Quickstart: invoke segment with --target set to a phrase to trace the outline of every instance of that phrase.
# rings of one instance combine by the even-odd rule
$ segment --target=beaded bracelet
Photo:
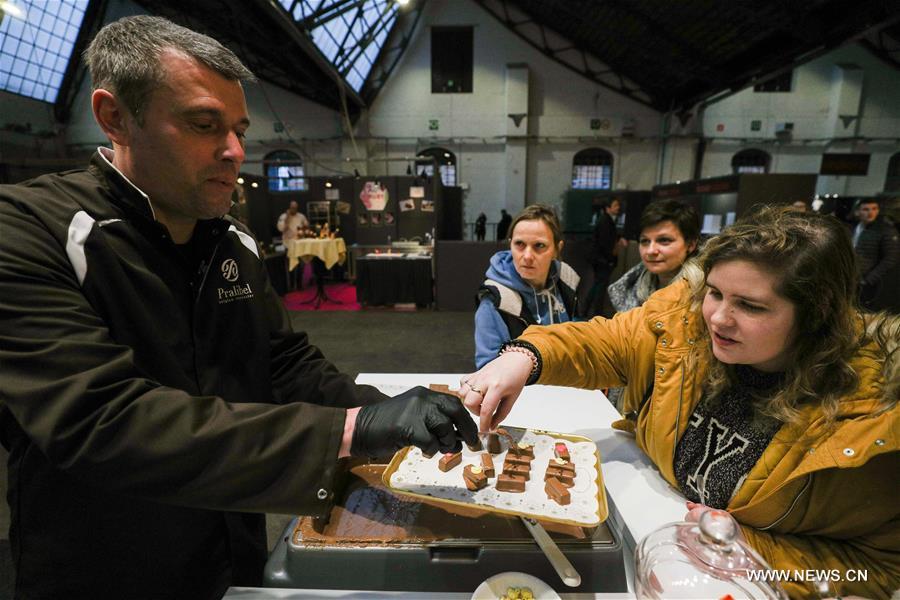
[[[528,342],[516,340],[503,344],[498,355],[501,355],[508,352],[514,352],[521,353],[528,357],[532,362],[532,369],[526,382],[526,385],[530,385],[536,382],[540,375],[542,368],[542,362],[540,354],[534,346]]]

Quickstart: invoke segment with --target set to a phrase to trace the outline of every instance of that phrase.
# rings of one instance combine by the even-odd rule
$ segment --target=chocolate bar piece
[[[492,457],[489,453],[482,453],[481,456],[482,469],[487,477],[492,478],[496,476],[495,470]]]
[[[557,458],[553,459],[550,459],[548,463],[548,467],[554,467],[570,473],[574,476],[575,472],[575,467],[574,463]]]
[[[530,479],[530,468],[529,466],[517,463],[508,463],[504,464],[503,473],[509,475],[522,476],[526,481]]]
[[[554,446],[554,454],[556,458],[567,461],[571,460],[569,451],[565,443],[561,442],[557,442]]]
[[[548,466],[545,475],[545,481],[554,478],[558,480],[567,487],[572,487],[574,484],[574,472],[567,471],[555,466]]]
[[[462,452],[456,453],[447,453],[443,455],[439,461],[438,467],[443,472],[449,471],[462,462]]]
[[[549,477],[545,483],[545,491],[548,497],[561,505],[568,505],[572,501],[568,489],[556,477]]]
[[[428,386],[429,390],[444,393],[453,395],[457,395],[456,393],[451,391],[449,385],[439,384],[431,384]]]
[[[488,439],[487,444],[487,449],[490,454],[498,454],[502,452],[502,448],[500,440],[500,436],[496,433],[490,433],[486,435]]]
[[[509,464],[520,464],[528,466],[530,469],[531,458],[524,456],[519,456],[508,452],[506,455],[504,465]]]
[[[504,473],[502,473],[497,477],[496,489],[499,491],[504,491],[518,493],[524,492],[525,488],[526,480],[521,476]]]
[[[467,448],[472,452],[478,452],[484,449],[481,441],[480,439],[476,439],[476,443],[473,445],[466,444]]]
[[[518,457],[528,458],[530,460],[534,458],[534,454],[533,445],[527,444],[523,442],[520,442],[516,444],[511,444],[509,450],[508,455],[512,454]]]
[[[463,478],[467,488],[472,491],[476,491],[487,486],[488,482],[488,479],[484,471],[480,466],[468,464],[463,468]]]

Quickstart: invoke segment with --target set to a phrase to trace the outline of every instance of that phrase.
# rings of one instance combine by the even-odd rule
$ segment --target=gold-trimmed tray
[[[475,462],[470,458],[486,450],[473,452],[463,447],[463,463],[445,474],[436,467],[440,456],[425,458],[417,447],[407,447],[396,453],[382,475],[382,481],[386,487],[399,494],[460,507],[477,507],[489,512],[530,517],[541,520],[582,527],[595,527],[608,518],[608,509],[600,464],[599,452],[593,441],[586,437],[543,430],[504,427],[515,440],[536,441],[534,464],[539,475],[528,480],[525,493],[502,492],[494,489],[496,478],[491,478],[487,489],[476,492],[467,490],[461,477],[464,464]],[[582,457],[593,455],[593,463],[587,466],[593,469],[596,476],[583,484],[576,478],[576,486],[570,490],[573,508],[561,507],[545,498],[543,475],[545,467],[537,462],[546,458],[545,447],[553,443],[545,438],[578,444],[589,443],[594,451],[588,455],[586,445],[579,448],[576,472],[591,462]],[[435,479],[416,480],[415,489],[400,486],[404,483],[394,478],[404,479],[415,470],[423,471]],[[493,455],[497,474],[501,472],[506,449],[501,454]],[[594,498],[590,483],[596,484],[596,506],[592,502]],[[585,500],[591,500],[591,509],[584,508]],[[545,501],[541,507],[537,504],[542,494]],[[581,485],[589,489],[576,490]]]

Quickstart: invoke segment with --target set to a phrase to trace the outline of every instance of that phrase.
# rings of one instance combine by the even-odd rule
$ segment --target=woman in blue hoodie
[[[552,209],[542,205],[527,206],[515,219],[510,228],[510,250],[498,252],[491,259],[485,280],[477,294],[478,307],[475,317],[475,360],[477,369],[496,357],[502,344],[517,337],[530,325],[544,325],[572,321],[576,308],[576,289],[580,278],[572,268],[558,259],[563,246],[559,221]]]

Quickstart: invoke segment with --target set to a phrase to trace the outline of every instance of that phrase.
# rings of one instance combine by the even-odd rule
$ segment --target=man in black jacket
[[[496,237],[497,241],[503,241],[507,238],[509,227],[512,221],[512,217],[505,209],[501,209],[501,217],[497,225]]]
[[[243,140],[249,121],[241,83],[253,75],[218,42],[153,16],[126,17],[101,29],[85,54],[93,82],[92,113],[113,147],[98,149],[88,169],[44,176],[17,186],[0,186],[0,439],[9,452],[10,537],[16,570],[16,598],[217,598],[231,585],[260,585],[266,550],[263,512],[323,515],[331,500],[337,458],[351,455],[384,456],[410,444],[429,452],[459,450],[460,439],[477,444],[477,428],[457,398],[417,388],[392,399],[339,373],[302,334],[293,330],[260,260],[256,242],[241,224],[225,217],[244,153]]]
[[[600,198],[599,203],[599,211],[593,232],[593,241],[591,261],[594,273],[594,282],[589,293],[585,306],[588,318],[602,314],[611,272],[615,269],[619,250],[627,244],[617,233],[616,220],[621,210],[621,204],[618,199]]]
[[[853,231],[853,242],[860,273],[860,303],[865,309],[878,310],[885,307],[877,305],[877,296],[885,276],[897,263],[900,258],[900,247],[897,228],[880,214],[880,206],[876,199],[862,199],[856,210],[859,221]]]

